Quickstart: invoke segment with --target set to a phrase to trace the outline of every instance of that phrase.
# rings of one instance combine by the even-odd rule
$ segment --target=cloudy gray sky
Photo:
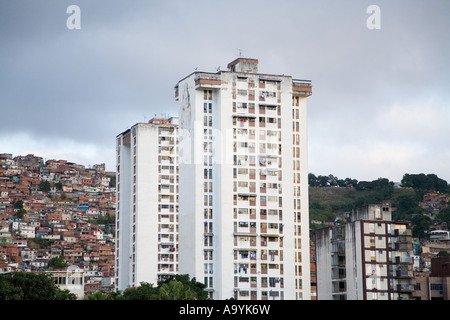
[[[15,156],[33,153],[48,159],[65,159],[86,165],[105,163],[110,171],[115,169],[115,137],[130,126],[159,114],[177,115],[177,105],[174,99],[174,85],[195,69],[214,72],[219,66],[223,69],[240,55],[259,59],[259,72],[291,75],[296,78],[313,80],[313,93],[308,103],[309,171],[317,175],[333,174],[340,178],[348,177],[360,180],[374,180],[381,176],[399,182],[404,173],[433,173],[450,182],[450,5],[449,0],[369,0],[291,0],[270,1],[162,0],[158,1],[48,0],[35,1],[17,0],[0,0],[0,153],[11,153]],[[68,30],[66,23],[72,14],[65,12],[70,5],[77,5],[81,10],[81,29]],[[370,30],[366,23],[371,14],[366,11],[371,4],[380,7],[380,29]]]

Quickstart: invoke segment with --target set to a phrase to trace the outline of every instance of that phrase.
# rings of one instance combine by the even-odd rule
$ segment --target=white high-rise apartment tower
[[[179,273],[187,274],[206,284],[212,298],[221,300],[233,297],[237,299],[278,300],[310,299],[310,279],[307,144],[307,97],[311,95],[311,82],[307,80],[296,80],[290,76],[258,73],[258,59],[239,58],[228,65],[228,70],[212,73],[196,71],[178,82],[175,87],[175,96],[179,103],[180,126],[179,131],[179,204]]]
[[[173,275],[177,273],[178,265],[178,152],[178,118],[161,119],[155,118],[146,123],[137,123],[128,130],[118,135],[116,139],[117,161],[117,169],[116,178],[117,186],[116,209],[116,245],[115,288],[122,291],[130,287],[139,286],[142,281],[156,285],[158,280],[168,275]]]

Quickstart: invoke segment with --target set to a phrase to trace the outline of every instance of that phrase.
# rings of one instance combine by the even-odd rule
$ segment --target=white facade
[[[68,290],[72,293],[76,295],[78,299],[84,299],[84,291],[85,281],[84,283],[85,272],[77,266],[71,264],[66,270],[60,271],[48,271],[52,276],[55,283],[61,290]]]
[[[178,268],[177,246],[178,238],[177,234],[178,224],[177,218],[178,206],[178,163],[177,154],[178,118],[153,119],[146,123],[138,123],[117,137],[117,165],[116,244],[116,274],[115,285],[117,289],[122,291],[129,287],[139,286],[141,282],[156,284],[159,279],[167,275],[172,275],[176,273]]]
[[[258,60],[239,58],[228,65],[228,70],[215,73],[195,72],[178,82],[175,88],[176,98],[179,102],[180,130],[180,183],[179,187],[180,195],[180,273],[187,274],[206,284],[212,298],[221,300],[233,297],[237,299],[277,300],[310,299],[310,278],[307,155],[306,100],[311,93],[311,81],[294,80],[289,76],[258,74]]]

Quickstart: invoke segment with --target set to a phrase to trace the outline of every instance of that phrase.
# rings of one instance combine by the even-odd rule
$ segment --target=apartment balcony
[[[171,233],[175,232],[175,227],[174,229],[173,225],[162,225],[162,226],[160,225],[158,229],[160,230],[157,230],[161,233],[168,234],[166,233]]]
[[[333,268],[332,269],[332,281],[342,281],[346,279],[345,266],[341,266],[343,267]]]
[[[173,212],[173,210],[168,207],[166,208],[163,207],[158,211],[162,214],[168,214]]]
[[[159,219],[159,223],[164,224],[168,224],[173,223],[173,216],[169,217],[162,217]]]
[[[169,146],[173,146],[174,144],[174,142],[169,140],[160,140],[159,143],[160,146],[169,147]]]
[[[240,279],[239,283],[236,286],[235,284],[235,288],[238,288],[240,290],[247,290],[251,289],[251,284],[248,278],[245,278],[245,280],[247,280],[248,281],[240,281],[243,280],[243,279]],[[240,299],[241,301],[241,298]]]
[[[173,147],[169,149],[163,149],[158,153],[162,156],[174,156],[175,154]],[[166,146],[165,148],[167,148]]]
[[[253,235],[249,234],[243,234],[235,233],[234,236],[234,244],[236,247],[243,248],[249,248],[256,247],[256,234]]]
[[[338,245],[334,244],[332,245],[331,252],[332,253],[340,255],[345,255],[345,248],[343,244],[342,243]]]
[[[162,165],[167,165],[174,164],[174,161],[169,159],[161,159],[159,163]]]
[[[168,263],[170,262],[174,262],[175,260],[173,256],[174,255],[170,255],[166,254],[168,255],[162,255],[159,257],[159,261],[162,262]]]
[[[269,223],[276,223],[283,220],[280,220],[280,218],[278,214],[268,214],[267,216],[266,214],[266,218],[265,220]]]
[[[404,279],[413,278],[413,271],[397,270],[397,272],[395,274],[395,278],[398,279]]]
[[[158,266],[158,272],[161,273],[166,274],[170,274],[174,273],[174,270],[176,270],[172,267],[162,267]]]
[[[406,229],[398,230],[400,229],[395,229],[394,232],[394,236],[398,237],[399,236],[410,236],[411,238],[412,234],[412,230],[410,229]]]
[[[249,115],[249,109],[246,107],[238,107],[240,106],[236,107],[236,108],[235,112],[237,116],[244,116]]]
[[[256,206],[256,201],[254,200],[238,200],[234,202],[239,207],[245,208],[252,207]]]
[[[174,182],[169,179],[167,179],[161,178],[160,180],[160,184],[163,185],[168,185]]]
[[[411,292],[415,291],[415,286],[411,284],[398,284],[397,287],[397,292],[402,292],[404,293]]]
[[[246,227],[236,227],[234,231],[235,234],[238,235],[245,235],[256,236],[257,234],[257,232],[256,227],[251,227],[253,226],[248,227],[248,226]]]
[[[294,95],[309,96],[312,94],[312,88],[311,81],[307,80],[299,80],[293,79],[292,82],[292,90]]]
[[[196,73],[195,78],[195,83],[196,89],[203,88],[220,88],[222,81],[220,75],[221,74],[205,73]]]
[[[335,294],[345,294],[346,292],[346,282],[344,281],[339,281],[337,282],[333,282],[332,287],[332,293]]]
[[[236,260],[242,262],[246,262],[255,261],[257,257],[256,254],[256,250],[253,251],[249,250],[235,250],[234,253],[234,260]]]
[[[170,204],[172,202],[170,198],[161,198],[160,200],[159,198],[159,203],[162,204]]]
[[[394,250],[399,251],[409,251],[413,250],[413,244],[411,242],[407,243],[396,242],[394,245]]]
[[[279,208],[279,205],[278,198],[277,196],[277,201],[266,201],[264,204],[265,208],[270,209],[275,209]],[[260,204],[263,205],[263,203]]]
[[[269,267],[267,271],[267,275],[270,277],[280,277],[282,274],[278,266],[279,265],[269,265]],[[276,268],[274,267],[271,266],[276,266]]]
[[[278,123],[276,122],[266,122],[265,128],[266,127],[268,129],[274,130],[279,128]]]
[[[267,257],[267,261],[275,263],[279,263],[283,261],[282,260],[278,254],[270,254],[265,257]]]
[[[260,243],[261,247],[263,247],[269,249],[279,249],[280,247],[279,241],[269,241],[265,239],[264,240],[264,236]],[[279,237],[279,235],[270,235],[273,237]]]
[[[167,169],[161,169],[159,172],[160,174],[165,175],[169,175],[174,173],[173,170]]]
[[[250,188],[248,187],[237,187],[237,189],[235,190],[233,190],[239,194],[249,194],[250,192]]]
[[[175,247],[173,242],[164,242],[163,244],[162,242],[159,251],[159,253],[164,254],[175,253],[176,251]]]
[[[412,257],[402,257],[399,256],[395,257],[395,263],[398,264],[404,264],[411,265],[413,264],[413,260]]]
[[[276,107],[272,108],[266,108],[265,113],[266,117],[272,117],[274,118],[278,116],[278,112],[276,108]]]

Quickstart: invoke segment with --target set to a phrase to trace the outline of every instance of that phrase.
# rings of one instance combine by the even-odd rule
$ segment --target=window
[[[434,291],[442,291],[443,289],[443,284],[430,284],[430,289]]]
[[[212,90],[204,90],[204,100],[212,100]]]

